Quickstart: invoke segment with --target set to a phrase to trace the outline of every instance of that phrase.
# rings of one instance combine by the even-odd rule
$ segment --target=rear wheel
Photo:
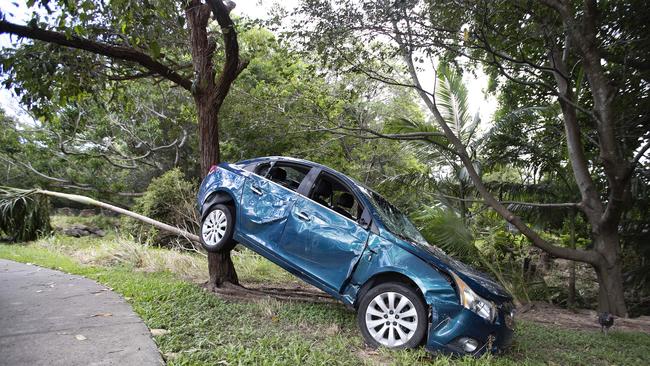
[[[233,240],[234,219],[231,211],[228,206],[222,204],[218,204],[211,207],[203,219],[201,227],[201,241],[205,250],[209,252],[224,252],[232,250],[237,243]]]
[[[414,289],[404,283],[392,282],[378,285],[367,292],[361,300],[358,310],[357,317],[358,324],[367,344],[373,347],[383,346],[390,348],[415,348],[421,344],[425,336],[428,320],[425,303]]]

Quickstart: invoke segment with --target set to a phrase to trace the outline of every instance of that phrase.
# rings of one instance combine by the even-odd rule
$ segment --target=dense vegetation
[[[494,274],[523,303],[533,300],[550,300],[562,305],[589,307],[634,315],[650,313],[650,243],[648,138],[647,42],[642,36],[647,25],[638,23],[647,9],[642,2],[610,2],[584,12],[576,1],[558,18],[552,5],[522,6],[463,0],[454,9],[435,1],[403,1],[391,9],[352,2],[305,1],[297,11],[302,24],[284,33],[270,31],[279,23],[261,24],[251,19],[235,18],[238,63],[232,81],[207,103],[201,90],[232,62],[232,38],[215,45],[221,34],[216,24],[191,14],[201,1],[172,2],[98,1],[27,1],[38,9],[28,27],[50,31],[36,40],[24,40],[0,51],[3,83],[19,97],[29,116],[20,120],[2,112],[0,141],[1,185],[25,188],[41,187],[82,193],[135,209],[156,218],[193,229],[192,195],[211,160],[232,161],[263,155],[286,155],[309,159],[333,167],[378,190],[411,216],[428,239],[454,255]],[[612,100],[601,101],[584,50],[563,43],[588,11],[595,11],[604,69],[600,71],[609,81],[603,88]],[[469,110],[463,72],[485,71],[491,79],[489,91],[498,97],[498,109],[491,120],[480,121]],[[115,47],[129,47],[139,52],[136,60],[66,46],[50,37],[56,32],[76,42],[89,41]],[[549,49],[555,53],[566,49],[564,63],[574,68],[547,73]],[[419,76],[437,80],[436,92],[428,95],[413,85],[411,65]],[[618,284],[624,289],[625,306],[607,304]],[[168,245],[170,241],[144,229],[140,240]],[[196,55],[194,40],[213,45],[210,55]],[[2,16],[1,33],[23,33]],[[613,274],[602,272],[601,256],[619,267]],[[412,37],[394,44],[378,42],[396,33]],[[576,260],[582,263],[555,261],[546,248]],[[620,183],[612,164],[629,167]],[[571,138],[566,132],[568,124],[582,130]],[[600,209],[609,216],[601,222],[594,218]],[[569,85],[559,93],[556,83],[566,79]],[[503,52],[518,49],[516,59]],[[400,53],[406,49],[411,53],[406,62]],[[5,236],[17,239],[4,224]],[[604,231],[616,237],[603,242]],[[436,100],[436,109],[429,108],[426,101]],[[423,66],[435,59],[435,69]],[[217,152],[211,144],[217,136]]]

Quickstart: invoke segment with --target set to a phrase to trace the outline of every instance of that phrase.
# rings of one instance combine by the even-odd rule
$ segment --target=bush
[[[50,204],[48,198],[33,191],[27,191],[14,189],[3,186],[0,190],[0,234],[4,232],[9,237],[9,241],[14,242],[21,242],[30,241],[49,234],[51,230],[49,215]]]
[[[170,225],[178,227],[192,233],[198,233],[198,215],[195,204],[197,190],[195,185],[185,179],[183,174],[179,169],[175,168],[152,180],[144,195],[137,199],[132,209],[136,212],[143,215]],[[143,243],[167,247],[173,247],[179,245],[186,247],[192,247],[192,243],[176,235],[158,230],[142,222],[127,218],[122,227],[129,233],[133,234],[136,239]]]

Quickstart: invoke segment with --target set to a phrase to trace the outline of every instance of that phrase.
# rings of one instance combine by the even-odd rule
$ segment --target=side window
[[[254,173],[263,177],[267,177],[266,176],[268,173],[271,166],[271,164],[269,163],[261,163],[263,164],[260,164],[254,169]]]
[[[255,168],[257,167],[258,163],[252,163],[243,167],[244,170],[251,172],[255,172]]]
[[[278,162],[269,170],[266,178],[287,188],[296,191],[305,177],[308,173],[310,169],[309,167],[293,164]]]
[[[309,196],[312,200],[354,221],[358,221],[363,211],[363,208],[349,189],[337,179],[326,173],[321,173],[315,183]]]

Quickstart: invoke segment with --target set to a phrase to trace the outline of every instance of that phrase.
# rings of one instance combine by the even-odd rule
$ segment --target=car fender
[[[458,305],[458,298],[451,279],[447,275],[418,257],[410,253],[394,243],[375,234],[371,234],[368,244],[351,277],[348,285],[344,291],[344,297],[352,303],[357,303],[369,285],[373,285],[377,278],[381,278],[381,283],[390,280],[390,274],[395,274],[395,280],[399,281],[401,277],[406,278],[415,285],[428,305],[437,309],[448,308],[444,305]]]
[[[235,168],[228,164],[222,164],[215,171],[207,176],[203,181],[199,189],[198,200],[198,207],[202,217],[206,209],[214,204],[222,203],[232,201],[234,205],[236,215],[240,210],[240,202],[246,177],[242,174],[243,170]],[[239,217],[236,217],[236,222],[238,222]]]

